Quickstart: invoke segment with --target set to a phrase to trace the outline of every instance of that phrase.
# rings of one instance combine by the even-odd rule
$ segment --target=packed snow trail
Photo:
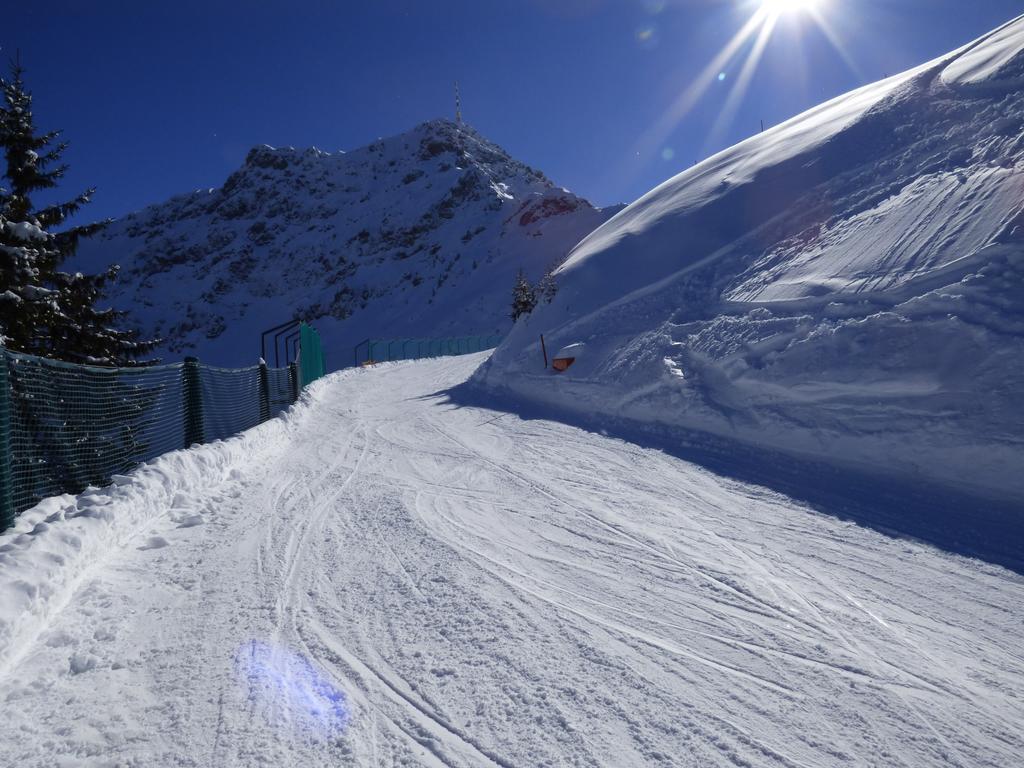
[[[60,502],[69,508],[0,541],[5,576],[32,565],[39,542],[69,539],[77,510],[112,504],[147,482],[185,483],[168,501],[133,513],[143,520],[78,569],[69,555],[52,573],[73,573],[34,624],[9,617],[0,694],[0,766],[330,766],[349,765],[514,766],[753,765],[1007,766],[1024,751],[1023,578],[1012,572],[841,522],[765,489],[728,480],[656,451],[559,424],[451,403],[443,391],[467,379],[481,355],[344,372],[319,382],[292,414],[227,443],[187,451],[140,472],[111,490]]]

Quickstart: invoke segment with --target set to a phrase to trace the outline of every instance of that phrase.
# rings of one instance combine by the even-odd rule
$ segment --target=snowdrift
[[[907,477],[965,487],[987,496],[1024,500],[1024,291],[1024,16],[948,56],[833,100],[679,174],[633,203],[578,244],[558,274],[561,288],[555,300],[520,323],[474,379],[476,385],[567,409],[646,424],[704,432]],[[563,375],[544,370],[539,338],[543,332],[549,350],[583,342],[588,353]]]
[[[217,510],[194,503],[195,491],[199,487],[215,493],[227,481],[244,475],[253,462],[265,457],[269,461],[287,445],[289,436],[301,431],[328,383],[322,379],[305,388],[298,403],[274,419],[231,438],[168,453],[133,470],[130,474],[114,476],[112,485],[102,488],[91,487],[78,496],[65,494],[48,498],[16,518],[14,527],[0,535],[0,676],[13,667],[51,617],[61,611],[91,572],[124,547],[132,545],[156,549],[168,544],[161,536],[145,536],[156,526],[187,528],[207,523]],[[356,373],[351,371],[335,374],[333,380]]]

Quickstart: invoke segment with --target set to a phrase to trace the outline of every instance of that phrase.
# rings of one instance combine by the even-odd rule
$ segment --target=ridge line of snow
[[[883,307],[894,307],[924,293],[956,283],[980,265],[984,264],[1003,252],[1012,253],[1012,247],[1004,243],[992,241],[974,251],[959,258],[931,272],[913,276],[904,283],[892,288],[875,291],[849,292],[839,291],[822,296],[758,300],[725,300],[717,306],[725,312],[746,311],[758,308],[791,312],[819,311],[831,304],[866,304],[872,307],[867,312],[874,312]]]

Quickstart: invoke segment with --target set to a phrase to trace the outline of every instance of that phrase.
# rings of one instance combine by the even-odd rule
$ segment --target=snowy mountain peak
[[[292,147],[275,148],[265,144],[254,147],[250,150],[239,173],[255,169],[284,171],[294,167],[310,166],[323,159],[330,158],[354,167],[366,162],[386,163],[388,168],[411,165],[430,166],[446,171],[453,167],[463,170],[476,169],[490,178],[500,179],[511,175],[534,179],[543,183],[549,183],[543,173],[515,160],[501,147],[487,140],[465,123],[458,124],[445,118],[422,123],[406,133],[378,140],[351,152],[325,152],[316,148],[296,149]]]
[[[522,267],[534,280],[610,215],[553,183],[465,124],[434,120],[349,152],[255,146],[220,188],[179,196],[126,217],[83,246],[78,260],[88,268],[113,261],[122,263],[122,276],[113,299],[148,333],[165,339],[164,354],[171,358],[196,353],[226,365],[251,361],[262,328],[296,316],[316,321],[335,361],[346,361],[352,345],[366,337],[462,335],[503,332],[508,326],[509,297],[515,273]]]
[[[302,162],[307,159],[314,160],[332,155],[314,147],[301,150],[297,150],[292,147],[276,148],[264,144],[252,148],[247,155],[243,167],[264,168],[274,168],[282,171],[290,165]]]

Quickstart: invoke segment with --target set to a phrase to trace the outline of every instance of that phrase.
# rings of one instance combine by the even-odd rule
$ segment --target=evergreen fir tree
[[[56,187],[68,168],[59,161],[68,144],[58,141],[60,131],[37,134],[32,111],[32,94],[26,89],[20,64],[13,63],[10,79],[0,78],[0,142],[5,158],[4,186],[0,186],[0,339],[8,349],[81,363],[110,366],[129,365],[153,348],[153,342],[139,342],[137,332],[115,328],[125,313],[95,307],[107,282],[116,276],[117,266],[100,275],[60,272],[61,264],[74,253],[80,239],[93,234],[109,222],[67,228],[58,232],[53,232],[88,202],[94,190],[88,190],[68,202],[34,208],[31,198],[34,193]]]
[[[511,315],[511,320],[516,321],[520,316],[528,314],[536,307],[537,301],[536,291],[526,278],[525,274],[521,268],[517,275],[513,290],[513,295]]]
[[[558,290],[558,286],[553,273],[557,265],[553,264],[546,271],[536,287],[536,291],[538,298],[546,303],[550,303],[556,295]]]

